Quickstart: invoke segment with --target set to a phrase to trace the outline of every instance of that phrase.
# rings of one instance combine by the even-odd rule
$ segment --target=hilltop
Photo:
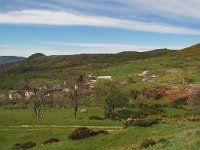
[[[193,45],[193,46],[182,49],[179,53],[180,56],[200,56],[200,42],[199,44]]]

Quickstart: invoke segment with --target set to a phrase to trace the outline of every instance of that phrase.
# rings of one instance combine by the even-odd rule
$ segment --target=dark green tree
[[[107,80],[99,80],[95,85],[92,91],[92,96],[96,101],[100,101],[103,106],[105,110],[105,115],[110,118],[110,117],[114,116],[115,112],[115,108],[118,107],[123,107],[128,103],[128,99],[127,97],[122,91],[119,83],[115,81]]]

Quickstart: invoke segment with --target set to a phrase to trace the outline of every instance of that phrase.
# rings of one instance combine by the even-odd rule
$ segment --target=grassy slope
[[[193,46],[182,49],[182,51],[180,51],[178,55],[181,56],[200,56],[200,44],[195,44],[197,45],[193,45]]]
[[[197,74],[197,70],[196,68],[200,63],[200,58],[196,57],[181,57],[183,58],[172,56],[174,57],[161,57],[157,59],[149,59],[134,61],[132,61],[127,64],[125,64],[109,67],[105,69],[100,72],[101,75],[111,75],[114,79],[121,80],[125,80],[130,77],[137,81],[138,80],[139,82],[139,78],[138,74],[141,73],[146,70],[150,71],[154,73],[159,74],[159,77],[156,78],[154,83],[147,82],[143,83],[140,82],[135,85],[136,84],[129,84],[127,88],[132,89],[130,88],[140,89],[145,87],[149,88],[163,83],[180,84],[182,80],[183,76],[183,70],[186,70],[187,75],[192,81],[192,83],[195,83],[200,82],[200,77],[198,72]]]
[[[194,123],[196,124],[165,124],[155,125],[151,127],[145,128],[136,127],[127,129],[123,131],[111,133],[110,135],[101,135],[97,137],[87,139],[78,141],[75,141],[67,140],[61,143],[49,145],[47,146],[41,146],[35,149],[47,150],[48,149],[58,149],[58,148],[62,150],[66,149],[75,150],[94,150],[92,149],[101,150],[115,150],[130,149],[133,147],[138,147],[139,143],[145,138],[150,138],[157,139],[161,137],[165,137],[169,139],[169,144],[166,143],[161,146],[162,148],[160,149],[167,149],[171,143],[171,139],[173,144],[175,138],[176,140],[176,135],[183,134],[192,128],[196,127],[200,130],[198,126],[199,124]],[[174,150],[178,147],[180,147],[179,143],[173,145],[174,149]],[[93,144],[88,144],[88,143],[92,143]],[[193,147],[195,146],[194,144]]]
[[[125,64],[115,65],[107,68],[100,71],[100,75],[111,75],[114,79],[121,80],[125,80],[130,77],[137,81],[141,80],[138,74],[144,71],[144,70],[148,70],[154,73],[159,74],[159,77],[157,77],[154,83],[147,82],[143,83],[140,82],[136,84],[130,84],[127,86],[127,90],[132,89],[140,89],[145,88],[143,87],[150,88],[156,86],[163,83],[175,84],[179,84],[181,83],[182,75],[183,70],[186,70],[187,73],[189,78],[192,79],[192,83],[196,83],[200,82],[200,77],[198,72],[197,74],[197,67],[200,63],[200,58],[196,57],[178,57],[173,56],[169,57],[164,57],[148,59],[133,61],[131,61]],[[1,81],[1,87],[5,87],[3,86],[6,85],[10,87],[16,87],[19,83],[21,81],[24,79],[24,75],[21,73],[14,75],[10,75],[4,79],[0,79]],[[62,82],[58,80],[57,80],[51,71],[37,71],[39,72],[34,72],[30,73],[34,76],[38,76],[36,77],[47,79],[54,84],[58,84]],[[89,71],[90,67],[85,67],[83,68],[79,68],[79,70],[85,70],[84,72],[90,72],[91,70]]]

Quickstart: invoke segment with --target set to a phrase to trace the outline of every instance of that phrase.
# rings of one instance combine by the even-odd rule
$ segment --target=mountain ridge
[[[3,64],[16,62],[21,61],[25,59],[25,57],[15,56],[0,56],[0,64]]]
[[[47,56],[41,53],[38,53],[34,54],[27,58],[19,62],[15,63],[8,64],[3,66],[1,64],[0,68],[1,68],[12,71],[12,70],[25,72],[28,71],[46,70],[53,69],[63,68],[72,67],[76,67],[91,64],[114,64],[123,63],[134,60],[151,58],[158,57],[166,55],[171,55],[178,51],[166,49],[158,49],[156,50],[142,52],[132,51],[126,51],[114,54],[86,54],[66,55],[55,55]]]

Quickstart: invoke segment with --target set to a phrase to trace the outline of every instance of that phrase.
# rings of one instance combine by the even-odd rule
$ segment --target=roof
[[[51,90],[54,91],[62,91],[63,89],[64,88],[60,85],[57,85],[53,86]]]

